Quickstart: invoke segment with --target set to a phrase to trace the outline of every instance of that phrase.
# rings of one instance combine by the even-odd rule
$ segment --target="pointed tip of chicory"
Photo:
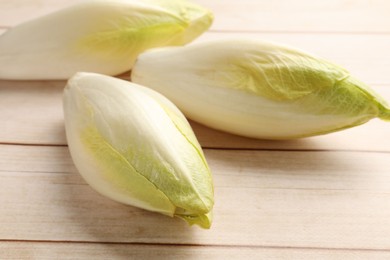
[[[211,211],[207,213],[206,214],[193,216],[187,215],[175,215],[180,218],[181,218],[186,221],[189,225],[196,225],[202,227],[200,228],[209,229],[211,228],[211,226],[213,218],[213,212]]]

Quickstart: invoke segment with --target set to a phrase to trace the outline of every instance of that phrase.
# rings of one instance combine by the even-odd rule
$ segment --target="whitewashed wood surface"
[[[390,259],[390,123],[376,120],[355,128],[323,136],[287,141],[268,141],[245,138],[216,131],[192,122],[193,127],[203,147],[214,176],[215,188],[215,218],[212,228],[208,230],[188,226],[182,221],[116,203],[99,195],[84,182],[71,161],[65,139],[61,99],[64,81],[4,81],[0,82],[0,259],[273,259]],[[390,101],[390,2],[383,0],[278,1],[254,0],[197,0],[196,2],[209,8],[215,13],[215,22],[210,30],[196,41],[202,41],[230,37],[246,37],[273,41],[291,45],[311,52],[343,65]],[[0,33],[19,23],[81,1],[81,0],[0,0]]]

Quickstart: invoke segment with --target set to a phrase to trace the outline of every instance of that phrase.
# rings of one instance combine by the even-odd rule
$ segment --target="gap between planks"
[[[363,248],[347,248],[339,247],[341,248],[333,247],[310,247],[288,246],[266,245],[247,245],[225,244],[195,244],[183,243],[179,244],[173,243],[157,243],[135,242],[127,242],[97,241],[70,240],[30,240],[8,239],[0,239],[0,243],[4,242],[13,243],[39,243],[62,244],[98,244],[121,245],[126,245],[149,246],[157,246],[168,247],[172,246],[191,247],[203,247],[226,248],[239,248],[262,249],[275,249],[288,250],[292,249],[311,250],[322,250],[337,251],[374,252],[390,252],[390,249],[385,248],[381,249]]]
[[[206,32],[217,33],[232,33],[237,34],[235,33],[252,34],[313,34],[313,35],[317,34],[324,35],[328,34],[343,35],[390,35],[390,32],[386,31],[331,31],[333,30],[325,31],[321,31],[299,30],[290,31],[286,30],[240,30],[218,29],[210,29],[210,30]]]
[[[284,30],[241,30],[219,29],[211,29],[206,32],[209,33],[232,33],[255,34],[319,34],[323,35],[325,34],[348,35],[390,35],[390,32],[386,31],[335,31],[331,30],[327,31],[322,31],[300,30],[296,30],[292,31]],[[5,31],[10,29],[14,26],[4,26],[0,25],[0,34],[5,32]]]
[[[234,147],[224,147],[202,146],[202,149],[207,150],[213,150],[220,151],[218,150],[224,151],[222,150],[229,151],[252,151],[275,152],[339,152],[362,153],[372,153],[389,154],[390,151],[376,150],[364,150],[342,149],[316,149],[304,148],[300,149],[288,148],[283,149],[279,148],[260,148],[250,147],[246,148]],[[17,146],[40,147],[68,147],[68,144],[46,144],[44,143],[40,144],[36,143],[22,143],[4,142],[0,142],[0,146],[4,145],[5,146]]]

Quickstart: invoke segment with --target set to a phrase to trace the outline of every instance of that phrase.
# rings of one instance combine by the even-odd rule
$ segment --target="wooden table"
[[[215,216],[212,228],[208,230],[188,226],[183,221],[119,204],[99,195],[87,185],[77,172],[70,158],[64,132],[61,96],[65,81],[0,81],[0,259],[252,259],[390,259],[390,123],[376,120],[350,130],[318,137],[287,141],[265,141],[244,138],[223,133],[192,123],[214,175],[215,187]],[[390,101],[390,2],[383,0],[279,1],[253,0],[196,0],[215,12],[215,22],[211,30],[196,41],[230,37],[249,37],[289,44],[324,57],[344,66]],[[20,22],[72,4],[80,0],[0,0],[0,33]]]

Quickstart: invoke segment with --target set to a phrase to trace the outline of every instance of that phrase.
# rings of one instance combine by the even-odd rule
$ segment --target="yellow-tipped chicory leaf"
[[[183,45],[193,40],[210,27],[213,17],[211,12],[199,6],[184,0],[91,0],[21,24],[9,30],[0,36],[0,78],[5,79],[67,79],[79,71],[88,71],[111,75],[116,75],[130,70],[138,54],[150,48],[171,45]]]
[[[362,124],[373,118],[378,117],[385,120],[390,120],[390,111],[387,104],[365,84],[349,74],[347,70],[323,59],[292,48],[271,43],[251,40],[219,40],[182,47],[174,47],[160,48],[146,52],[140,55],[132,71],[132,81],[159,91],[171,100],[190,118],[208,126],[221,130],[244,136],[266,139],[282,139],[297,138],[328,133]]]
[[[197,224],[205,228],[209,228],[211,224],[211,212],[213,205],[213,187],[211,174],[202,150],[191,128],[183,114],[167,99],[160,94],[150,89],[122,80],[103,75],[92,73],[78,73],[69,80],[63,96],[66,133],[67,139],[72,158],[79,172],[90,185],[101,194],[119,202],[168,215],[182,218],[190,224]]]

